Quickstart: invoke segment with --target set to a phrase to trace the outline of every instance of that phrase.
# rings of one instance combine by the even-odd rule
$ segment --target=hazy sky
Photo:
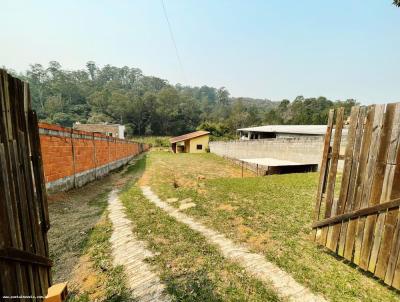
[[[184,75],[179,65],[163,12],[161,0],[102,1],[98,0],[0,1],[0,64],[22,72],[32,63],[46,64],[51,60],[57,60],[67,69],[84,67],[86,61],[93,60],[100,66],[108,64],[141,68],[146,75],[154,75],[167,79],[171,84],[179,83],[199,86],[206,85],[217,87],[226,86],[233,96],[247,96],[279,100],[283,98],[293,99],[296,95],[313,96],[323,95],[332,99],[355,98],[364,103],[400,101],[400,9],[392,5],[392,0],[337,0],[333,1],[305,0],[224,1],[220,0],[164,0],[182,61]]]

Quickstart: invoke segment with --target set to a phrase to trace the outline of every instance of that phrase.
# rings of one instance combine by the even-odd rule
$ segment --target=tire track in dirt
[[[132,232],[132,223],[126,216],[124,212],[124,208],[117,194],[118,190],[113,190],[109,196],[108,215],[113,225],[113,231],[110,240],[112,246],[113,266],[122,265],[128,280],[127,285],[138,302],[157,301],[163,302],[172,300],[165,292],[165,285],[161,283],[160,279],[148,263],[145,263],[146,259],[155,256],[146,248],[146,244],[142,241],[139,241]]]
[[[290,301],[308,302],[315,301],[321,302],[326,301],[323,297],[314,294],[307,288],[296,281],[287,273],[274,264],[267,261],[263,255],[250,252],[245,246],[238,245],[223,235],[213,230],[206,227],[202,224],[159,199],[159,197],[147,186],[141,187],[144,196],[150,201],[173,217],[179,222],[184,223],[192,229],[200,233],[211,243],[217,246],[224,256],[242,266],[250,274],[269,285],[272,285],[277,292],[279,296]]]

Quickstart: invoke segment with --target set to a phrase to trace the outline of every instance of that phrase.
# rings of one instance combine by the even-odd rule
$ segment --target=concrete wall
[[[221,156],[226,156],[232,158],[242,159],[251,158],[264,158],[268,157],[308,164],[320,164],[323,150],[323,137],[319,137],[315,138],[287,138],[267,139],[243,141],[232,141],[226,142],[214,141],[209,144],[211,152]]]
[[[148,150],[148,145],[114,138],[102,134],[71,129],[44,123],[40,123],[39,126],[40,139],[46,186],[49,191],[60,191],[82,186],[87,183],[105,175],[127,163],[132,158],[142,152]]]

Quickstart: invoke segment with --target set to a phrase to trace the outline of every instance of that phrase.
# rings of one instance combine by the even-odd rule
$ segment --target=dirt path
[[[115,189],[109,194],[109,206],[108,204],[109,217],[113,225],[113,232],[110,240],[112,247],[113,263],[115,266],[122,265],[128,278],[127,285],[132,291],[133,295],[139,302],[156,301],[169,301],[171,300],[165,292],[165,287],[161,282],[158,276],[150,266],[145,262],[147,258],[154,256],[146,247],[145,243],[136,239],[132,231],[132,222],[125,216],[124,209]]]
[[[187,225],[194,230],[205,236],[209,242],[217,246],[225,257],[238,263],[245,268],[248,273],[256,277],[262,281],[272,285],[280,296],[291,301],[326,301],[323,297],[315,295],[307,288],[303,286],[296,281],[288,274],[275,265],[265,260],[265,256],[250,252],[246,247],[238,245],[221,234],[208,228],[181,212],[177,209],[160,200],[156,194],[152,192],[151,187],[143,186],[142,189],[143,193],[150,201],[173,217],[178,221]]]

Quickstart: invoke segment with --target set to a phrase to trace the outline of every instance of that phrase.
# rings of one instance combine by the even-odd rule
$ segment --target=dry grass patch
[[[232,212],[238,208],[234,206],[233,206],[230,204],[222,204],[218,205],[217,209],[220,210],[230,212]]]
[[[157,179],[162,178],[170,183],[171,187],[196,188],[203,186],[206,180],[224,177],[233,178],[242,178],[242,171],[240,167],[211,153],[197,154],[176,154],[169,152],[154,151],[149,153],[148,160],[148,165],[141,180],[138,183],[142,186],[157,182]],[[244,177],[253,177],[255,173],[245,170]]]
[[[172,296],[174,301],[196,301],[200,302],[209,301],[280,301],[274,291],[256,279],[249,276],[239,266],[224,259],[215,247],[207,243],[205,238],[185,225],[179,223],[147,200],[142,194],[140,189],[135,185],[121,195],[121,199],[127,210],[127,214],[135,226],[133,230],[139,239],[147,241],[150,249],[157,255],[148,260],[160,271],[161,280],[166,284],[168,293]]]
[[[105,213],[100,221],[97,223],[90,236],[84,253],[75,269],[70,284],[70,293],[69,302],[78,302],[95,301],[99,302],[108,301],[112,302],[134,301],[129,291],[126,286],[126,278],[122,267],[114,267],[112,261],[110,239],[112,231],[112,223],[106,218],[107,214]]]

